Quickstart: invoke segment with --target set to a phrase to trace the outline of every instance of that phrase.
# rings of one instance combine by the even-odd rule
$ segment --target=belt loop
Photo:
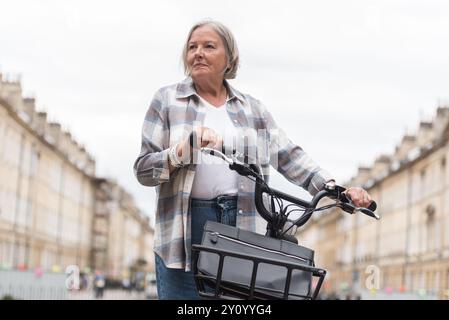
[[[220,195],[215,198],[215,203],[220,209],[220,213],[219,218],[217,215],[217,219],[220,223],[224,223],[223,222],[224,207],[221,202],[223,196]]]

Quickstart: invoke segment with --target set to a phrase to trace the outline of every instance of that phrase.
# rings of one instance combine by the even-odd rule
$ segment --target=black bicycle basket
[[[199,296],[212,299],[259,299],[263,300],[286,299],[315,299],[319,291],[326,274],[325,270],[314,267],[314,250],[283,240],[272,238],[259,234],[208,220],[205,226],[201,245],[193,245],[193,268]]]

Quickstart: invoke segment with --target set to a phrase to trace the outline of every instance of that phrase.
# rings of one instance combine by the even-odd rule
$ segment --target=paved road
[[[146,292],[140,292],[132,291],[130,292],[126,290],[116,289],[105,290],[102,298],[96,298],[94,293],[92,290],[72,291],[71,290],[67,297],[70,300],[131,300],[136,300],[157,299],[156,288],[152,287]]]

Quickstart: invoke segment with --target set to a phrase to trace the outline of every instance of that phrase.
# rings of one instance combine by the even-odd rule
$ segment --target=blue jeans
[[[192,244],[201,244],[204,224],[209,220],[220,222],[224,224],[236,226],[237,196],[220,196],[211,200],[207,200],[191,199],[190,207],[191,223],[191,234]],[[156,253],[155,258],[158,298],[161,300],[194,300],[201,299],[197,292],[194,276],[192,271],[186,272],[182,269],[177,269],[167,268],[161,258]]]

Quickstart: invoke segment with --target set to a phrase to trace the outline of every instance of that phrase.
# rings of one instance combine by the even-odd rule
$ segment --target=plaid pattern
[[[190,194],[195,174],[195,164],[191,164],[169,173],[168,154],[170,147],[187,137],[195,128],[202,125],[205,116],[200,107],[199,97],[195,90],[192,79],[188,77],[182,82],[162,88],[156,93],[146,114],[143,126],[141,151],[134,164],[134,173],[138,181],[144,186],[156,186],[157,202],[154,250],[164,261],[168,268],[191,269]],[[315,164],[311,158],[298,146],[292,143],[277,125],[263,104],[249,95],[240,93],[224,81],[228,91],[227,111],[238,132],[239,141],[245,141],[242,153],[254,159],[267,177],[271,165],[290,181],[306,189],[309,193],[314,194],[321,190],[326,182],[332,179],[330,175]],[[254,202],[254,182],[244,177],[240,177],[239,181],[237,226],[249,230],[256,231],[256,210]]]

